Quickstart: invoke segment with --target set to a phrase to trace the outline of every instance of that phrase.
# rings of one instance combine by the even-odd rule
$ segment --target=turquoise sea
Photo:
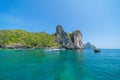
[[[8,49],[0,49],[0,80],[120,80],[120,49],[102,49],[102,52],[98,53],[95,53],[91,50],[82,50],[84,51],[78,50],[70,50],[52,51],[45,51],[38,49],[32,49],[24,51],[16,51]]]

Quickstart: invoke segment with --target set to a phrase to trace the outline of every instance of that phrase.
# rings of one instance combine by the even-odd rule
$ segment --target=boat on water
[[[94,51],[95,53],[100,52],[102,51],[99,49],[94,49]]]

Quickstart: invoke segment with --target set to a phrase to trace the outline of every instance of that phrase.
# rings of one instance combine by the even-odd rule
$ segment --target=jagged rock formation
[[[56,36],[55,41],[61,44],[63,48],[70,49],[82,49],[83,48],[82,39],[82,35],[80,31],[74,31],[71,36],[67,33],[66,33],[61,25],[58,25],[56,28]]]
[[[63,47],[67,49],[74,49],[74,46],[68,34],[65,32],[64,31],[61,25],[58,25],[56,28],[56,42],[60,43],[62,46]]]
[[[89,42],[85,44],[84,47],[86,49],[96,49],[96,47]]]
[[[82,49],[83,47],[82,39],[82,35],[80,31],[78,30],[73,32],[72,33],[72,40],[74,44],[76,50],[77,49]]]

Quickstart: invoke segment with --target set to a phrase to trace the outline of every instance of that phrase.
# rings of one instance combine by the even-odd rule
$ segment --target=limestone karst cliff
[[[62,46],[63,47],[67,49],[74,49],[74,45],[71,40],[71,39],[67,33],[65,32],[64,31],[61,25],[58,25],[56,28],[56,42],[60,43]]]
[[[55,41],[61,44],[63,48],[70,49],[83,49],[82,36],[81,32],[79,30],[73,31],[71,35],[70,35],[64,31],[63,27],[60,25],[59,24],[56,28],[56,36]]]
[[[82,35],[80,31],[78,30],[74,31],[72,33],[72,38],[71,38],[74,44],[75,49],[82,49],[83,47],[82,39]]]

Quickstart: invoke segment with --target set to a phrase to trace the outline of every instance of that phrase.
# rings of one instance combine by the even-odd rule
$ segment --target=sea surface
[[[120,80],[120,49],[102,49],[102,52],[98,53],[94,53],[93,50],[70,50],[52,51],[46,51],[39,49],[32,49],[20,51],[11,50],[9,49],[0,49],[0,80]]]

